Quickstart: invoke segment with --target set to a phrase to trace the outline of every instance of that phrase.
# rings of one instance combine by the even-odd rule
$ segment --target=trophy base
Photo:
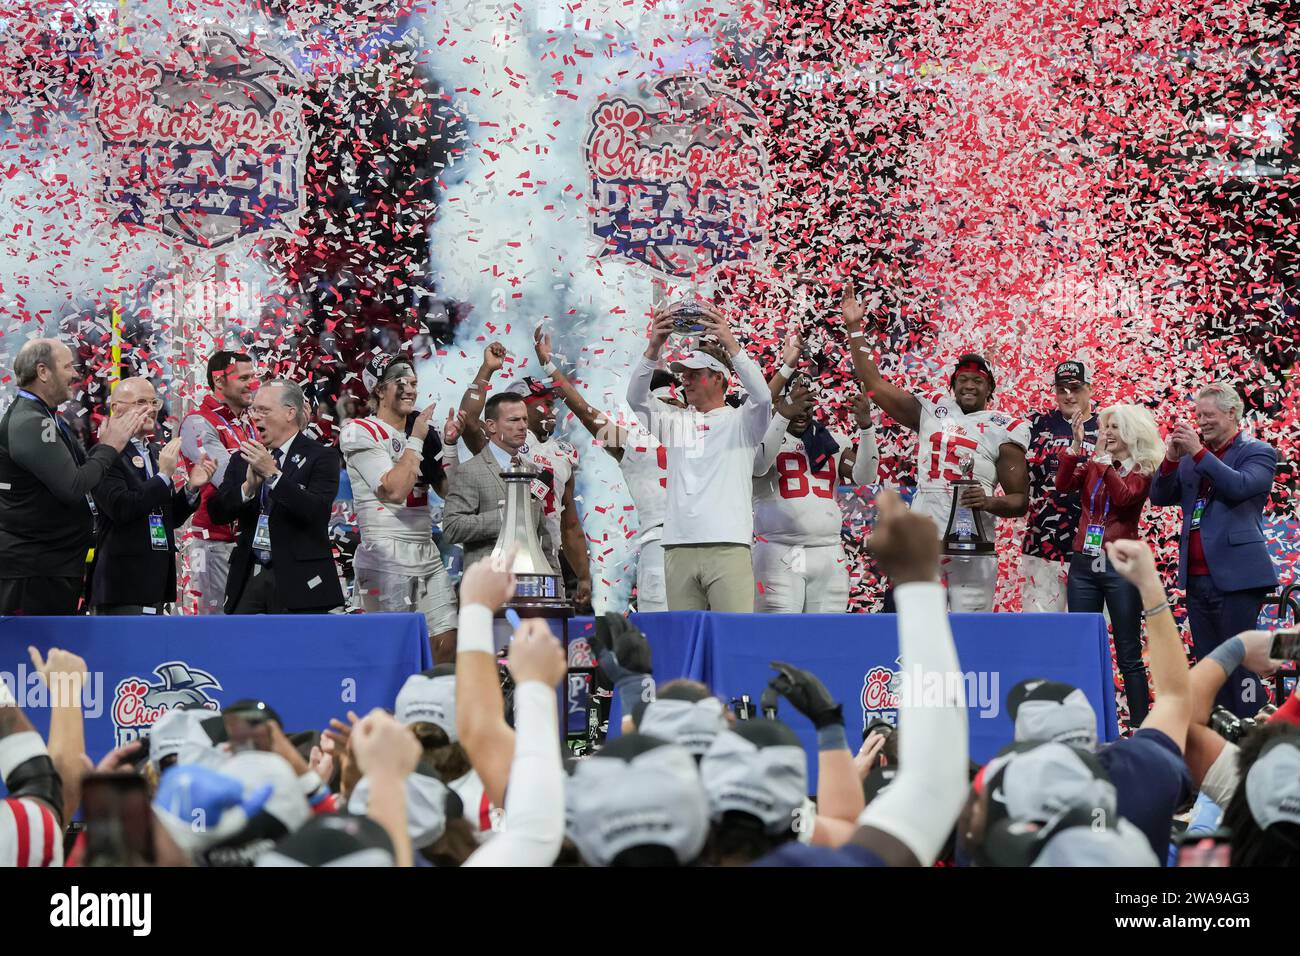
[[[572,616],[573,610],[565,595],[563,580],[559,575],[549,574],[532,574],[525,573],[516,575],[516,590],[514,596],[504,606],[522,612],[542,612],[542,616]]]
[[[981,540],[944,540],[943,545],[943,554],[951,556],[967,556],[993,554],[996,550],[996,545],[992,542]]]

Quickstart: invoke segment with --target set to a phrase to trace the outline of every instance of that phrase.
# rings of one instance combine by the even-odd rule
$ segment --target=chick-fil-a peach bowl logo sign
[[[250,39],[212,28],[185,35],[164,58],[150,58],[131,50],[112,52],[95,85],[94,112],[104,170],[105,197],[119,223],[155,228],[197,246],[218,247],[242,237],[274,231],[288,233],[295,229],[302,204],[303,167],[310,143],[302,112],[301,77],[288,60],[257,48]]]
[[[766,178],[766,155],[757,136],[758,116],[749,106],[693,75],[664,78],[654,87],[653,106],[620,98],[606,99],[592,109],[585,154],[591,179],[590,228],[600,247],[597,255],[621,257],[679,278],[697,276],[723,264],[758,260],[765,237],[761,201]]]

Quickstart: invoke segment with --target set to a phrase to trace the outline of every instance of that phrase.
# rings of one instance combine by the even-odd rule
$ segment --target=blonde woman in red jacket
[[[1118,666],[1123,679],[1128,703],[1130,729],[1139,726],[1149,710],[1149,689],[1141,652],[1142,605],[1138,590],[1109,565],[1104,552],[1105,543],[1125,539],[1139,539],[1138,527],[1153,475],[1163,459],[1163,447],[1156,424],[1148,410],[1137,405],[1114,405],[1102,411],[1096,450],[1090,459],[1081,456],[1085,422],[1080,412],[1072,421],[1074,440],[1069,450],[1061,454],[1056,486],[1059,491],[1078,491],[1082,497],[1083,510],[1070,561],[1067,588],[1068,611],[1099,613],[1104,607],[1109,611]]]

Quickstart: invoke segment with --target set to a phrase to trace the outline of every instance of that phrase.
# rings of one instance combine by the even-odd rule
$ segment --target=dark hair
[[[1286,722],[1271,722],[1247,734],[1239,744],[1238,763],[1238,786],[1224,813],[1222,825],[1231,832],[1230,867],[1277,866],[1300,866],[1300,823],[1276,822],[1266,830],[1260,828],[1249,807],[1246,784],[1249,772],[1269,744],[1275,741],[1291,741],[1280,745],[1300,744],[1300,727]]]
[[[503,392],[492,396],[487,400],[484,410],[484,419],[496,421],[500,415],[499,409],[501,405],[512,402],[526,404],[522,397],[513,393]]]
[[[452,742],[442,727],[432,723],[422,722],[411,725],[411,729],[422,747],[422,759],[434,769],[438,778],[444,783],[448,784],[462,777],[472,769],[472,765],[465,750],[459,742]]]
[[[761,820],[752,814],[737,810],[727,810],[711,829],[708,843],[702,858],[711,865],[720,866],[747,865],[771,853],[781,845],[794,839],[796,835],[792,827],[778,836],[767,833]]]
[[[609,865],[613,867],[676,867],[680,865],[672,848],[662,845],[646,844],[627,848],[614,857]]]
[[[214,377],[215,373],[223,372],[231,366],[239,362],[245,362],[252,363],[253,360],[248,354],[226,350],[220,350],[212,355],[207,364],[207,384],[210,389],[215,389],[215,382]]]
[[[703,683],[686,678],[678,678],[667,682],[659,687],[656,692],[656,699],[677,700],[683,700],[691,702],[698,702],[712,696],[712,691]],[[639,700],[634,706],[631,717],[635,726],[639,725],[645,710],[649,702]]]
[[[420,850],[421,856],[435,866],[456,867],[462,865],[479,846],[474,825],[462,816],[448,818],[443,835],[431,845]]]
[[[668,371],[661,369],[656,369],[652,374],[650,386],[651,391],[667,386],[677,386],[681,384],[676,377]]]

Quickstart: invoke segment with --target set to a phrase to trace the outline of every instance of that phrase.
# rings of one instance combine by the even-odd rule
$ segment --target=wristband
[[[864,426],[859,426],[860,434],[864,437],[874,431],[874,424]]]
[[[1224,670],[1225,675],[1230,675],[1243,664],[1246,653],[1245,643],[1240,636],[1235,636],[1221,644],[1208,655],[1208,659],[1213,661]]]
[[[778,372],[779,375],[787,379],[794,375],[796,369],[783,362]]]
[[[1166,600],[1148,609],[1144,609],[1142,613],[1143,618],[1147,619],[1164,611],[1171,611],[1170,603]]]
[[[542,366],[544,371],[549,375],[553,376],[558,372],[558,368],[555,364],[553,360],[548,359]]]
[[[817,730],[818,751],[821,752],[848,749],[847,739],[844,724],[840,722],[826,725]]]
[[[307,772],[298,777],[298,782],[302,793],[309,797],[317,790],[324,786],[319,775],[315,770],[309,769]]]
[[[493,635],[493,612],[486,606],[479,604],[470,604],[462,607],[459,613],[457,644],[457,653],[476,652],[486,653],[495,657],[495,649]]]
[[[7,779],[16,768],[27,761],[40,756],[47,756],[46,744],[36,731],[23,731],[6,736],[0,740],[0,779]]]

